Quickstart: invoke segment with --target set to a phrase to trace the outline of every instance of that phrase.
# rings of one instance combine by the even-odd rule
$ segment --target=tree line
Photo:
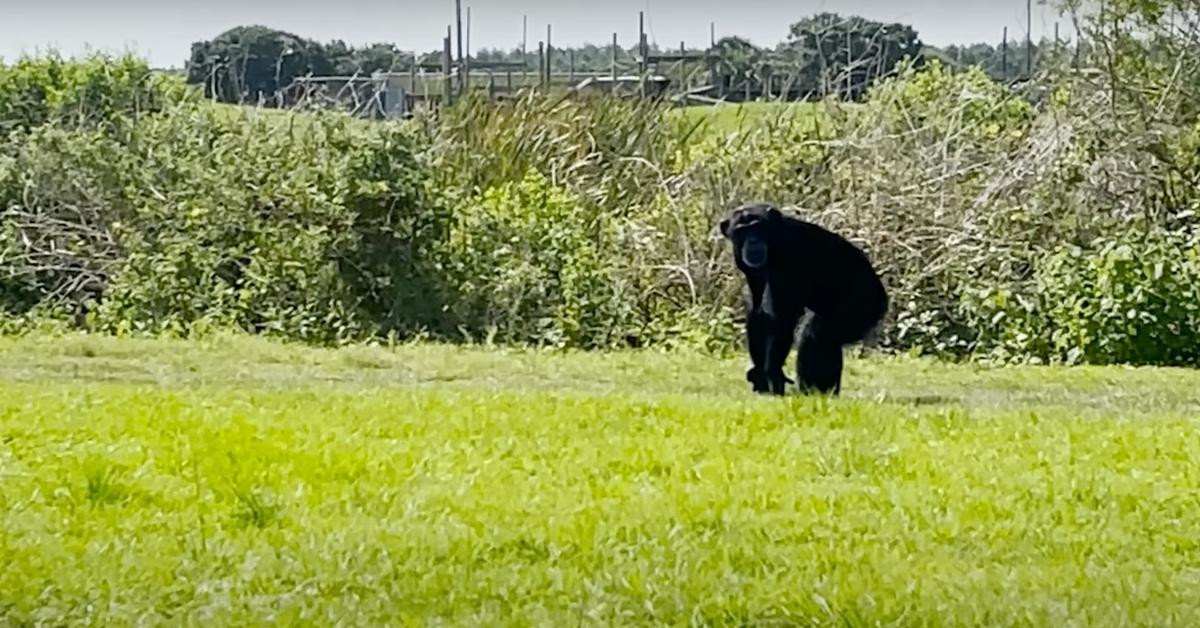
[[[979,43],[938,48],[922,42],[916,29],[907,24],[878,22],[859,16],[820,13],[791,24],[786,39],[773,47],[760,47],[739,36],[721,38],[706,50],[689,49],[685,52],[707,52],[716,59],[708,70],[728,87],[774,80],[795,97],[820,97],[833,93],[849,99],[859,99],[871,84],[894,71],[905,58],[919,65],[933,56],[956,68],[980,67],[994,80],[1010,82],[1024,78],[1042,62],[1044,44],[1024,45]],[[409,72],[414,65],[438,67],[442,51],[416,52],[403,50],[395,43],[381,42],[355,47],[341,40],[320,42],[288,32],[259,25],[235,27],[209,40],[193,43],[187,65],[188,82],[203,86],[207,97],[223,102],[268,102],[298,78],[306,76],[354,75],[367,76],[377,72]],[[556,48],[550,62],[553,71],[606,72],[611,69],[613,45],[587,45]],[[525,63],[533,71],[538,63],[537,53],[515,47],[510,49],[482,48],[470,55],[473,62]],[[618,49],[617,57],[627,66],[638,52],[636,47]],[[665,52],[658,45],[650,45],[650,53]]]

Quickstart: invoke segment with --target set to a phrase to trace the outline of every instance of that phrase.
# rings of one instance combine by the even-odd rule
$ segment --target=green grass
[[[791,121],[810,125],[823,114],[822,108],[827,105],[816,103],[746,102],[709,106],[688,106],[670,110],[669,115],[683,118],[690,122],[703,122],[708,133],[724,135],[746,132],[771,121]],[[230,118],[248,117],[252,119],[259,116],[274,123],[294,125],[302,129],[312,124],[314,117],[310,112],[243,105],[211,103],[215,110]],[[355,123],[366,126],[375,122],[364,119],[355,119]]]
[[[430,346],[314,350],[245,339],[181,342],[35,337],[0,341],[0,624],[193,625],[331,624],[578,625],[679,624],[960,625],[1194,625],[1200,617],[1200,431],[1200,373],[1171,369],[966,367],[905,359],[850,359],[845,399],[754,398],[742,379],[744,360],[664,353],[560,354]]]
[[[703,120],[711,133],[728,134],[741,132],[762,124],[766,121],[781,118],[807,123],[816,120],[822,112],[823,103],[748,102],[707,106],[692,106],[680,108],[672,111],[673,115],[683,116],[691,122]]]
[[[210,102],[204,104],[228,121],[265,121],[274,128],[284,132],[293,129],[297,131],[309,131],[320,120],[314,112],[295,109],[283,109],[253,105],[244,105]],[[348,124],[356,129],[369,131],[377,121],[366,118],[348,117]]]

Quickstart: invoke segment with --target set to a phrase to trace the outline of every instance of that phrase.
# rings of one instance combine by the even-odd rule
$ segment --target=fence
[[[760,100],[800,101],[836,94],[852,99],[860,95],[875,78],[891,70],[883,69],[880,53],[852,60],[848,53],[844,65],[813,77],[797,65],[774,61],[757,63],[751,71],[731,71],[727,60],[716,49],[715,24],[711,24],[711,47],[704,51],[690,51],[682,43],[677,51],[651,53],[647,38],[644,11],[638,14],[637,44],[630,52],[621,48],[618,33],[612,33],[608,71],[577,70],[574,49],[563,52],[553,48],[553,27],[547,24],[545,40],[538,41],[535,54],[528,54],[524,37],[519,61],[489,61],[471,57],[469,41],[470,7],[466,11],[465,32],[461,0],[455,0],[456,25],[447,25],[439,61],[423,63],[414,56],[409,71],[345,77],[304,77],[285,90],[283,105],[291,107],[343,107],[365,117],[404,117],[421,108],[436,108],[455,101],[470,91],[485,92],[490,99],[505,99],[529,89],[560,90],[571,92],[600,91],[632,97],[669,98],[681,103],[698,104]],[[1025,42],[1024,72],[1010,66],[1009,30],[1005,26],[1001,39],[999,68],[986,68],[995,77],[1009,83],[1029,77],[1044,45],[1035,46],[1028,35]],[[1056,21],[1053,50],[1058,54],[1062,46]],[[962,65],[961,58],[945,58],[951,64]],[[1079,58],[1078,41],[1074,57]]]

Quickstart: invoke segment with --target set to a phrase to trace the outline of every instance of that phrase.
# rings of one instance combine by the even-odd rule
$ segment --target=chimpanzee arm
[[[769,344],[771,336],[771,321],[766,315],[756,312],[750,312],[747,318],[746,327],[748,346],[752,364],[746,375],[747,381],[751,383],[755,392],[767,392],[769,388],[767,357]]]
[[[778,395],[784,394],[786,384],[793,382],[784,374],[784,365],[795,342],[795,331],[798,321],[798,315],[785,315],[772,317],[769,322],[769,334],[766,349],[766,371],[768,386],[771,393]]]
[[[755,392],[765,392],[769,390],[769,382],[767,376],[767,351],[771,334],[771,318],[762,311],[765,282],[755,277],[749,277],[748,281],[751,293],[751,298],[746,320],[746,333],[749,353],[751,357],[752,365],[746,375],[747,381],[751,383]]]
[[[793,381],[784,374],[784,365],[794,342],[794,331],[799,318],[791,315],[778,316],[768,283],[760,279],[754,278],[749,281],[751,292],[751,305],[746,324],[747,337],[752,364],[745,377],[753,386],[754,392],[770,392],[783,395],[785,385]]]

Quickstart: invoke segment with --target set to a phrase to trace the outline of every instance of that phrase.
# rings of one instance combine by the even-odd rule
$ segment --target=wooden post
[[[462,71],[463,61],[463,27],[462,4],[462,0],[455,0],[457,33],[457,64],[459,68],[459,81],[461,87],[465,78]]]
[[[569,83],[573,86],[575,82],[575,72],[576,68],[575,61],[575,49],[573,48],[569,50]]]
[[[414,53],[412,57],[412,64],[410,67],[410,76],[409,93],[411,97],[416,94],[417,72],[418,58],[417,54]]]
[[[548,86],[551,82],[551,78],[553,69],[553,49],[551,41],[552,31],[552,26],[547,23],[546,50],[545,82]]]
[[[1060,51],[1061,45],[1060,35],[1059,28],[1059,23],[1057,20],[1054,24],[1054,45],[1056,57]]]
[[[719,71],[719,66],[714,56],[715,47],[710,50],[706,56],[706,63],[708,67],[710,84],[714,85],[717,91],[717,98],[724,101],[726,94],[726,81]]]
[[[527,32],[528,24],[527,13],[523,18],[522,40],[521,47],[522,77],[522,86],[527,85],[528,81],[528,64],[527,41]]]
[[[545,85],[546,75],[546,63],[545,46],[544,42],[539,41],[538,46],[538,63],[539,85]]]
[[[639,92],[641,97],[645,99],[646,93],[646,77],[648,64],[647,59],[647,43],[644,24],[644,11],[639,11],[639,37],[638,42],[639,58],[638,62],[639,82]]]
[[[470,43],[471,21],[471,7],[467,5],[466,12],[466,24],[464,38],[465,53],[462,60],[463,63],[461,71],[462,72],[464,85],[469,87],[470,65],[470,56],[471,52]]]
[[[1002,54],[1001,81],[1007,83],[1008,77],[1007,71],[1008,63],[1008,59],[1007,26],[1003,28],[1002,45]]]
[[[644,11],[639,11],[639,35],[638,40],[639,44],[639,54],[641,54],[641,46],[643,45],[644,41],[645,30],[644,25]]]
[[[690,78],[687,68],[686,61],[684,58],[686,55],[686,45],[684,41],[681,41],[679,49],[680,59],[677,66],[679,70],[680,84],[684,90],[689,89],[690,85],[688,82]]]
[[[612,82],[610,90],[614,95],[617,91],[618,73],[618,34],[614,32],[612,36],[611,65],[611,76]]]
[[[854,64],[853,53],[853,39],[850,32],[847,32],[846,43],[846,90],[845,97],[847,101],[853,100],[853,68]]]
[[[1031,8],[1032,0],[1026,0],[1027,27],[1026,46],[1026,78],[1032,78],[1033,49],[1032,48],[1032,17]]]
[[[715,21],[710,23],[710,47],[715,49],[717,38],[716,40],[715,27]]]
[[[1075,37],[1075,42],[1073,60],[1072,64],[1074,69],[1078,71],[1081,55],[1082,33],[1077,30]]]
[[[507,91],[512,94],[513,88],[513,75],[511,70],[506,71],[507,85]]]
[[[452,102],[453,96],[451,80],[451,72],[452,60],[450,27],[447,27],[447,34],[443,42],[443,57],[442,61],[443,71],[443,106],[449,106]]]
[[[641,42],[642,56],[640,90],[640,92],[643,98],[647,95],[647,84],[649,76],[648,41],[647,36],[643,33]]]
[[[488,72],[488,82],[487,86],[488,100],[490,101],[494,100],[496,88],[495,82],[494,71],[490,70]]]

